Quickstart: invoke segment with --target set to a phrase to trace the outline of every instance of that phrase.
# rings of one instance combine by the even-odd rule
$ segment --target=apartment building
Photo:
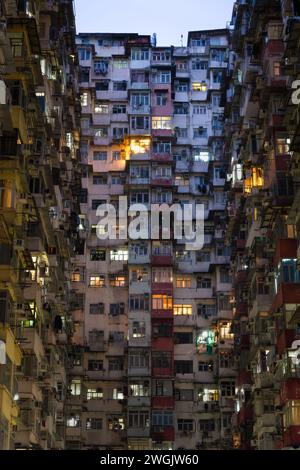
[[[295,91],[294,81],[299,79],[299,46],[300,10],[298,1],[283,0],[279,1],[237,1],[234,6],[230,35],[230,83],[227,90],[226,125],[228,159],[231,163],[231,181],[228,196],[228,220],[227,241],[232,249],[231,267],[233,276],[233,331],[235,335],[235,354],[238,371],[236,405],[233,442],[236,448],[262,450],[299,448],[300,442],[299,396],[300,374],[298,354],[295,341],[299,340],[299,211],[299,172],[298,168],[299,136],[299,107],[292,96]]]
[[[77,69],[73,4],[71,0],[53,1],[10,1],[0,1],[0,297],[0,449],[65,449],[65,401],[67,394],[68,345],[73,327],[69,312],[70,291],[71,255],[79,242],[77,197],[80,183],[77,164],[80,129],[80,101],[77,95],[76,78]]]
[[[202,449],[232,448],[231,419],[234,409],[235,377],[233,358],[233,336],[231,332],[231,280],[229,273],[230,250],[223,244],[226,227],[226,186],[227,163],[224,151],[224,119],[225,91],[228,62],[228,37],[226,29],[189,33],[187,47],[156,47],[155,38],[133,34],[78,34],[77,47],[80,65],[80,87],[82,111],[81,124],[82,137],[80,150],[82,171],[80,244],[73,259],[74,269],[71,275],[73,315],[75,329],[67,420],[67,447],[86,449],[174,449],[187,448]],[[96,212],[99,205],[109,203],[118,208],[119,196],[127,196],[127,205],[142,204],[150,208],[151,204],[192,204],[194,220],[198,203],[205,206],[205,246],[201,251],[186,250],[187,239],[176,240],[173,231],[170,240],[164,240],[161,232],[155,240],[147,236],[134,240],[123,233],[127,222],[132,220],[132,213],[116,227],[117,239],[100,240],[97,234],[105,231]]]

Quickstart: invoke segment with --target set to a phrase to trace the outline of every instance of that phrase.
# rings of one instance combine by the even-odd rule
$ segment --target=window
[[[213,372],[214,368],[213,362],[211,361],[206,362],[204,361],[200,361],[198,364],[198,371],[201,372]]]
[[[112,160],[115,161],[124,160],[124,157],[123,157],[121,152],[119,151],[114,151],[112,155]]]
[[[221,383],[221,396],[224,397],[233,397],[235,394],[235,382],[233,381],[227,381],[229,382],[225,382]]]
[[[91,371],[102,371],[103,369],[103,361],[101,360],[89,360],[88,363],[88,370]]]
[[[107,80],[102,80],[100,81],[95,83],[96,92],[97,91],[108,91],[109,87],[109,81]],[[87,81],[89,81],[88,79]]]
[[[106,251],[102,249],[98,248],[94,248],[96,249],[91,249],[90,254],[90,260],[93,261],[105,261],[106,259]],[[100,201],[96,201],[97,203],[93,208],[95,207],[97,208],[99,204],[98,203]]]
[[[149,279],[149,271],[146,269],[148,268],[136,268],[138,269],[133,269],[131,272],[131,281],[134,282],[147,282]]]
[[[176,344],[193,344],[193,333],[191,332],[182,332],[184,333],[179,332],[175,332],[174,335]]]
[[[123,139],[128,133],[128,128],[113,127],[113,139],[118,140]]]
[[[150,102],[150,97],[148,93],[136,93],[131,95],[131,106],[136,109],[138,109],[141,107],[149,106]]]
[[[131,126],[133,130],[148,130],[150,125],[150,118],[147,116],[132,116],[131,119]]]
[[[215,430],[215,422],[213,419],[210,419],[206,420],[200,420],[199,423],[199,429],[200,431],[205,433],[214,432]]]
[[[197,277],[197,288],[200,289],[211,289],[212,285],[212,280],[208,278]]]
[[[67,427],[72,427],[72,428],[76,427],[80,427],[81,425],[81,420],[80,415],[76,414],[69,417],[67,417]]]
[[[172,296],[164,295],[152,295],[152,309],[155,310],[168,310],[172,309],[173,305],[173,298]]]
[[[94,108],[94,112],[97,114],[108,114],[109,112],[109,106],[106,104],[104,104],[96,103]]]
[[[107,60],[95,60],[94,63],[94,73],[97,75],[105,75],[109,72],[108,71],[109,64]]]
[[[152,120],[152,128],[155,129],[163,129],[170,130],[171,128],[171,117],[153,117]]]
[[[199,401],[206,403],[207,402],[218,402],[219,400],[219,393],[217,389],[209,389],[205,388],[203,389],[199,389],[198,393],[198,397]]]
[[[112,276],[110,279],[110,286],[113,287],[126,287],[126,278],[125,276],[113,275]]]
[[[158,92],[157,94],[156,92],[156,105],[159,106],[165,106],[167,105],[168,97],[167,93]]]
[[[104,138],[108,137],[108,128],[106,127],[102,127],[98,129],[96,129],[94,134],[96,138]]]
[[[174,316],[191,316],[193,313],[192,305],[174,305]]]
[[[142,429],[149,428],[150,426],[150,421],[149,412],[147,411],[129,411],[128,418],[128,427],[131,428],[137,428]]]
[[[219,360],[220,364],[220,368],[233,368],[234,364],[234,357],[232,352],[222,351],[220,353],[220,358]]]
[[[153,144],[153,152],[156,153],[161,154],[159,153],[170,154],[171,152],[171,142],[159,141],[155,141]]]
[[[91,56],[91,54],[90,50],[81,48],[79,48],[78,51],[78,56],[80,61],[90,60]]]
[[[148,61],[149,59],[149,50],[145,48],[141,49],[133,48],[131,51],[131,60],[139,60]]]
[[[207,90],[207,84],[204,82],[196,82],[192,83],[192,90],[198,92],[206,92]]]
[[[130,296],[129,301],[129,305],[131,310],[133,311],[144,310],[148,311],[149,309],[149,297],[141,296]]]
[[[173,412],[171,411],[153,411],[152,416],[152,424],[153,426],[162,427],[169,427],[173,426]]]
[[[80,282],[81,280],[81,276],[80,272],[75,272],[71,273],[71,281],[74,282]]]
[[[88,388],[87,391],[87,400],[100,399],[104,398],[103,397],[103,390],[100,388]]]
[[[172,366],[172,353],[168,352],[159,352],[153,351],[152,354],[152,364],[153,368],[162,369],[170,369]]]
[[[175,133],[178,138],[187,138],[188,134],[187,128],[183,128],[177,127],[175,129]]]
[[[122,389],[118,388],[115,388],[114,387],[112,396],[113,400],[123,400],[124,398],[124,394]]]
[[[150,389],[149,382],[147,381],[138,381],[135,383],[131,383],[129,386],[129,390],[130,396],[139,397],[148,397],[150,393]]]
[[[109,314],[113,316],[116,316],[125,314],[125,303],[118,303],[114,304],[110,304],[110,310]]]
[[[131,166],[130,170],[130,174],[131,178],[138,178],[145,179],[149,179],[149,167],[147,166]]]
[[[89,331],[89,342],[92,343],[102,343],[104,338],[104,331],[100,330],[93,330]]]
[[[185,81],[177,81],[179,82],[175,82],[175,91],[178,93],[184,93],[188,92],[188,83]]]
[[[273,64],[273,74],[275,77],[279,77],[281,74],[281,66],[280,62],[275,61]]]
[[[175,104],[174,107],[174,114],[177,115],[185,115],[189,114],[189,104],[187,103],[181,103],[179,104]]]
[[[110,253],[110,260],[113,261],[128,261],[128,250],[123,249],[120,249],[116,250],[111,250]]]
[[[196,138],[207,138],[207,128],[201,127],[197,128],[194,128],[193,131],[193,137]]]
[[[176,288],[184,289],[189,288],[191,288],[191,278],[189,277],[177,277],[176,282]]]
[[[90,276],[89,288],[90,287],[96,288],[101,287],[101,288],[105,287],[105,277],[104,275],[101,275],[97,276]]]
[[[170,84],[171,82],[171,72],[167,71],[163,71],[153,74],[153,83]]]
[[[149,202],[149,193],[147,192],[133,191],[132,193],[131,191],[130,199],[132,204],[137,204],[135,203],[148,204]]]
[[[12,38],[10,39],[12,52],[13,57],[18,58],[22,57],[23,55],[24,50],[23,47],[23,38]]]
[[[128,62],[129,61],[120,59],[118,60],[114,60],[113,65],[114,68],[119,69],[127,69],[128,67]]]
[[[228,270],[224,269],[221,269],[220,272],[220,282],[226,284],[231,284],[232,280],[232,276],[229,274]]]
[[[208,66],[208,62],[206,61],[201,61],[196,59],[192,61],[192,69],[195,70],[207,70]]]
[[[191,361],[175,361],[175,368],[176,374],[184,374],[182,375],[189,374],[193,374],[193,362]]]
[[[87,418],[86,423],[86,429],[89,430],[102,430],[102,419],[94,418]]]
[[[169,338],[173,336],[173,330],[171,325],[169,324],[157,323],[159,324],[154,324],[152,329],[154,338]]]
[[[137,321],[132,323],[132,334],[133,338],[145,338],[146,336],[146,323],[144,322],[137,322]]]
[[[165,61],[169,61],[171,56],[169,52],[164,51],[162,52],[153,52],[152,55],[152,59],[154,62]]]
[[[130,352],[129,355],[129,364],[130,368],[135,368],[139,369],[146,368],[149,366],[149,354],[146,352]]]
[[[207,110],[206,106],[200,105],[194,105],[193,108],[193,114],[198,115],[205,115],[207,111]]]
[[[173,279],[173,272],[172,268],[166,268],[162,269],[158,268],[153,268],[152,273],[152,282],[155,283],[172,283]]]
[[[219,334],[221,340],[228,340],[233,339],[233,335],[231,332],[231,323],[229,322],[225,322],[220,324]]]
[[[193,390],[189,389],[176,389],[175,392],[175,400],[178,401],[194,401],[194,394]]]
[[[104,314],[104,310],[105,306],[104,303],[99,303],[95,304],[90,304],[89,310],[89,314],[92,315],[102,315]]]
[[[106,161],[107,159],[107,152],[105,151],[96,151],[98,152],[93,152],[93,160],[96,161]]]
[[[88,106],[88,96],[89,96],[87,92],[83,92],[85,93],[82,93],[80,97],[81,101],[81,105],[84,106]]]
[[[107,183],[107,176],[101,175],[94,175],[93,178],[93,185],[106,185]]]
[[[79,379],[72,379],[70,387],[71,395],[76,396],[80,396],[81,394],[81,380]]]
[[[178,419],[177,421],[177,425],[178,431],[183,432],[193,432],[194,430],[194,422],[193,420],[185,419]]]
[[[109,371],[122,371],[124,366],[123,362],[123,358],[118,358],[120,357],[116,358],[109,359]]]
[[[113,114],[126,114],[126,105],[120,104],[116,104],[115,106],[114,104],[112,110]]]
[[[127,82],[125,81],[116,81],[114,82],[113,83],[113,91],[126,91],[127,89]]]
[[[216,315],[216,306],[214,305],[209,305],[199,304],[197,307],[197,313],[198,315],[203,317],[203,318],[207,319],[211,317]]]

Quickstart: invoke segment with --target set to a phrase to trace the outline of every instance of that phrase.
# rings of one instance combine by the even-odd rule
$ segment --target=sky
[[[157,33],[157,46],[181,45],[181,35],[183,35],[183,45],[186,45],[187,32],[204,29],[224,28],[231,17],[234,0],[110,0],[75,0],[77,32],[111,32],[149,34]]]

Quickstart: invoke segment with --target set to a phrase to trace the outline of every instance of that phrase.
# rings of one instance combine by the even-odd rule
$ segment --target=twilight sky
[[[180,46],[181,34],[183,35],[183,44],[186,45],[187,31],[206,29],[224,28],[231,17],[234,0],[110,0],[75,0],[77,32],[117,32],[149,34],[157,33],[158,45],[162,46],[175,45]]]

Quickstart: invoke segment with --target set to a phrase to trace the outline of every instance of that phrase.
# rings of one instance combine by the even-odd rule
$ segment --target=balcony
[[[172,319],[173,317],[173,309],[159,309],[153,310],[152,308],[151,312],[151,316],[154,320],[154,318],[161,319]]]
[[[172,154],[168,153],[152,153],[151,160],[157,162],[173,162],[173,158]]]
[[[151,257],[151,262],[152,266],[159,267],[165,267],[172,266],[173,264],[173,257],[172,255],[160,254],[153,254]]]
[[[175,405],[175,400],[173,397],[159,396],[153,396],[152,399],[152,408],[155,409],[174,409]]]
[[[153,440],[157,442],[162,442],[167,441],[165,442],[175,441],[175,431],[174,427],[167,427],[153,426],[151,436],[152,434],[152,440]]]
[[[149,397],[141,397],[129,396],[127,400],[128,407],[145,407],[150,408],[151,404],[151,398]]]
[[[134,115],[145,115],[150,114],[150,106],[148,105],[131,105],[129,108],[129,112],[127,113]]]
[[[21,400],[24,399],[28,399],[33,400],[37,402],[42,403],[43,399],[42,391],[34,380],[35,379],[30,379],[25,381],[23,380],[19,381],[18,390]]]
[[[45,355],[45,352],[42,340],[35,328],[25,328],[23,333],[22,336],[22,348],[25,352],[34,353],[38,359],[40,362]]]
[[[298,378],[291,378],[286,380],[286,382],[282,385],[280,393],[281,403],[285,403],[291,400],[299,400],[300,394],[300,379]]]
[[[142,185],[149,185],[150,181],[150,179],[148,178],[142,178],[138,176],[131,176],[130,179],[130,184],[135,186]]]
[[[19,412],[19,410],[14,401],[12,397],[5,386],[0,384],[0,408],[1,412],[9,423],[16,424],[16,420],[18,416]]]
[[[129,89],[134,90],[139,90],[143,91],[145,90],[149,90],[150,86],[149,87],[149,82],[131,82],[130,86],[129,84]]]
[[[137,254],[134,252],[129,252],[129,258],[128,263],[133,265],[138,264],[138,265],[143,264],[149,264],[150,262],[150,256],[147,252],[147,254]]]
[[[148,377],[152,374],[151,373],[150,367],[148,367],[138,368],[129,366],[128,369],[128,376],[133,377]]]
[[[133,281],[131,280],[129,284],[129,294],[135,294],[139,295],[140,294],[146,294],[144,293],[150,294],[151,290],[151,286],[149,281]]]
[[[22,357],[22,353],[20,348],[16,341],[15,337],[11,329],[8,325],[4,325],[0,323],[0,340],[4,342],[5,344],[6,355],[7,355],[12,363],[18,366],[22,365],[21,364]]]
[[[157,351],[168,351],[172,352],[174,349],[174,342],[173,338],[157,338],[154,336],[152,336],[152,350]]]
[[[151,185],[155,187],[162,187],[160,186],[167,187],[172,187],[173,183],[173,178],[171,177],[161,178],[163,177],[156,177],[152,176],[151,181]]]
[[[154,368],[153,366],[152,371],[152,377],[155,378],[159,378],[172,377],[174,376],[174,372],[172,367],[164,368]]]
[[[132,438],[146,438],[150,437],[150,429],[149,427],[141,428],[137,428],[131,427],[133,428],[127,428],[127,437]]]

